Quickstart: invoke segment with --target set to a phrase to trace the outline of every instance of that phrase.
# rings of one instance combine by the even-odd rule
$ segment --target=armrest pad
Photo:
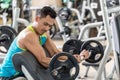
[[[31,55],[33,54],[28,51],[26,51],[24,52],[18,53],[14,55],[12,59],[14,66],[17,71],[22,71],[21,66],[22,65],[26,66],[25,67],[35,80],[54,80],[50,74],[49,70],[43,67],[37,60],[34,56],[35,55]]]

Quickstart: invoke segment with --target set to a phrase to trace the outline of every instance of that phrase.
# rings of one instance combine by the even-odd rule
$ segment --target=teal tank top
[[[17,72],[14,68],[12,61],[12,56],[17,53],[20,52],[22,52],[26,50],[27,49],[23,49],[18,46],[17,41],[17,36],[12,43],[5,57],[3,62],[0,67],[0,77],[10,77],[15,76],[19,74],[19,72]],[[47,38],[45,34],[44,34],[40,36],[40,45],[44,45],[46,41]],[[33,29],[32,26],[29,26],[29,27]],[[30,28],[30,30],[31,30],[31,29]]]

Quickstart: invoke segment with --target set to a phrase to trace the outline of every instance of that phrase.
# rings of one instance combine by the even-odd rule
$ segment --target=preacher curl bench
[[[34,56],[35,55],[32,55],[29,51],[25,51],[25,52],[15,54],[13,57],[13,63],[16,70],[20,72],[23,72],[25,76],[27,79],[28,80],[54,80],[50,74],[48,69],[47,69],[40,64],[39,63]]]

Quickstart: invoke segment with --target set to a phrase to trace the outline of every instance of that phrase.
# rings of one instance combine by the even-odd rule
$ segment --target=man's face
[[[36,22],[38,22],[38,26],[37,31],[39,34],[42,34],[46,32],[51,28],[52,28],[52,26],[54,23],[55,19],[52,19],[49,15],[44,18],[40,18],[39,16],[39,20]]]

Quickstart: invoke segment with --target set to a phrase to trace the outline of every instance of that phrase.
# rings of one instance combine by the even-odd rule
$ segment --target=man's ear
[[[40,16],[36,16],[35,20],[37,23],[40,19]]]

